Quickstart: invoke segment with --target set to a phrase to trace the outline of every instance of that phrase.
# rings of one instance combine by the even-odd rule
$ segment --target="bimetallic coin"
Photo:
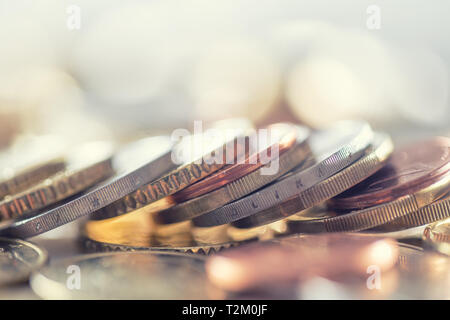
[[[450,138],[440,137],[436,137],[425,141],[417,142],[395,150],[385,167],[374,175],[347,191],[339,195],[330,201],[330,206],[336,209],[345,210],[366,208],[388,202],[423,189],[439,180],[445,175],[450,172]]]
[[[204,195],[191,200],[187,201],[155,214],[155,221],[160,224],[169,224],[189,220],[207,213],[238,199],[274,181],[296,167],[310,165],[311,159],[311,154],[307,139],[309,135],[307,130],[300,128],[296,143],[278,157],[262,167],[222,187]],[[275,164],[278,168],[277,172],[268,175],[264,172],[273,164],[275,160],[279,163]]]
[[[209,284],[204,274],[204,260],[200,257],[174,253],[126,252],[116,252],[85,255],[58,261],[44,268],[38,273],[33,274],[30,283],[35,293],[46,299],[166,299],[170,300],[185,299],[203,299],[218,298],[217,293]],[[68,270],[72,270],[72,274],[67,274]]]
[[[82,195],[76,198],[63,203],[56,207],[47,211],[28,217],[24,217],[15,221],[6,221],[0,224],[0,234],[12,237],[24,238],[34,236],[53,229],[70,222],[76,219],[94,212],[134,191],[141,186],[156,179],[175,167],[171,160],[171,153],[172,143],[169,137],[153,137],[140,140],[124,147],[119,152],[115,154],[112,160],[115,175],[99,185],[87,191]]]
[[[194,198],[203,195],[242,177],[249,173],[254,171],[283,153],[291,147],[296,141],[298,133],[298,129],[293,126],[286,123],[271,124],[265,129],[268,133],[268,140],[258,144],[255,151],[247,154],[245,158],[239,159],[234,163],[211,175],[200,181],[189,186],[185,189],[176,193],[172,196],[175,202],[180,203]],[[255,131],[250,140],[256,142],[258,138]]]
[[[0,286],[13,283],[27,280],[30,274],[34,271],[42,267],[47,262],[47,254],[45,250],[31,243],[21,240],[4,238],[0,238]]]
[[[431,247],[442,253],[450,256],[450,219],[445,219],[445,220],[437,222],[431,225],[426,227],[423,234],[423,238],[426,243]]]
[[[8,195],[13,195],[25,190],[64,169],[66,162],[65,157],[67,146],[63,139],[55,136],[22,136],[15,140],[14,144],[9,148],[0,153],[0,200]]]
[[[150,204],[155,201],[162,199],[182,190],[196,182],[203,179],[224,167],[230,162],[234,163],[239,159],[243,157],[250,147],[247,137],[244,136],[240,137],[233,137],[228,141],[220,139],[220,143],[214,143],[214,149],[206,148],[205,154],[201,154],[198,159],[193,159],[189,158],[185,164],[154,181],[142,186],[133,192],[96,212],[93,218],[98,220],[110,218],[116,216],[123,215]],[[190,148],[194,146],[181,144],[174,148]],[[219,155],[219,159],[216,159],[216,155]],[[205,150],[203,147],[199,149]],[[177,153],[175,149],[173,152]],[[230,160],[230,154],[232,155]]]
[[[302,168],[289,174],[267,187],[229,204],[194,219],[194,225],[201,227],[206,227],[229,223],[245,218],[281,203],[333,175],[356,161],[364,155],[374,138],[372,130],[367,123],[355,121],[343,121],[326,129],[313,133],[309,139],[309,143],[316,163],[310,167]]]
[[[366,150],[366,154],[354,163],[327,179],[301,192],[296,196],[278,205],[243,219],[233,222],[233,226],[240,228],[248,228],[255,227],[285,218],[298,212],[312,207],[319,204],[348,189],[370,176],[383,167],[393,150],[393,145],[391,140],[387,135],[377,134],[372,146]],[[315,219],[304,223],[321,224],[316,221],[329,221],[326,219]],[[374,223],[378,220],[370,220],[370,223]],[[300,221],[299,224],[304,225]]]
[[[113,170],[111,161],[113,153],[112,144],[104,142],[91,142],[75,149],[68,158],[68,162],[66,170],[51,177],[29,189],[13,196],[7,196],[4,200],[0,202],[0,220],[14,219],[24,215],[28,215],[39,210],[76,194],[104,180],[113,174]]]

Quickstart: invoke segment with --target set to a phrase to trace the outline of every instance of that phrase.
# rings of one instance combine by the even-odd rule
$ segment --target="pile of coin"
[[[57,158],[52,149],[44,152],[53,156],[34,161],[31,166],[11,173],[0,181],[0,223],[2,270],[1,283],[26,278],[32,270],[31,284],[36,293],[45,298],[223,298],[249,294],[280,297],[311,298],[320,286],[339,288],[342,296],[359,297],[428,297],[450,292],[450,219],[450,161],[450,137],[434,137],[395,148],[389,135],[375,131],[365,121],[343,121],[321,129],[312,129],[290,123],[276,123],[256,130],[249,121],[230,120],[209,126],[207,131],[216,135],[186,136],[176,141],[165,136],[149,137],[120,147],[113,152],[111,143],[95,142],[75,148],[65,148]],[[44,251],[22,240],[49,231],[84,216],[90,217],[81,225],[79,241],[88,254],[58,262],[42,268],[46,260]],[[78,265],[83,275],[80,291],[67,288],[67,267]],[[377,277],[371,285],[366,279],[372,270],[395,279],[375,296],[369,286],[378,287]],[[414,279],[414,293],[399,284],[409,277]],[[3,270],[10,270],[17,268],[15,276],[3,275]]]

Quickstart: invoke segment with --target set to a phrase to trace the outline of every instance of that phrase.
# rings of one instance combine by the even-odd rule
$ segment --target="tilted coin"
[[[198,158],[188,158],[186,163],[156,180],[142,186],[133,192],[96,212],[93,218],[98,220],[105,219],[125,214],[146,206],[157,200],[167,197],[186,188],[196,182],[212,174],[222,168],[228,165],[229,162],[233,163],[242,157],[251,147],[246,136],[240,137],[233,137],[228,141],[221,139],[219,143],[216,142],[213,149],[209,148],[199,148],[206,151],[204,154],[200,154]],[[187,145],[181,144],[174,147],[183,149],[193,147],[189,144]],[[175,149],[173,152],[178,153]],[[196,152],[193,153],[197,156]]]
[[[34,185],[64,169],[66,160],[64,158],[65,151],[67,146],[60,137],[50,136],[21,136],[7,149],[0,153],[0,200],[8,195],[13,195],[22,191]]]
[[[32,272],[42,267],[47,262],[47,254],[45,250],[31,243],[22,240],[5,238],[0,238],[0,286],[26,280]]]
[[[247,154],[244,158],[238,160],[234,163],[227,166],[221,170],[203,179],[172,195],[175,202],[180,203],[205,194],[240,178],[264,165],[266,161],[270,161],[270,156],[275,156],[276,152],[280,155],[291,147],[296,142],[297,131],[294,126],[284,123],[270,125],[265,129],[270,133],[268,139],[258,144],[255,151]],[[255,131],[250,140],[254,141],[258,138]]]
[[[257,170],[252,172],[213,191],[197,198],[181,203],[168,209],[155,214],[155,221],[160,224],[168,224],[188,220],[209,212],[246,195],[270,183],[298,166],[309,165],[311,159],[310,154],[310,149],[307,140],[310,131],[302,127],[298,127],[299,130],[296,143],[278,157]],[[266,170],[275,162],[278,170],[272,174],[267,174]]]
[[[377,205],[391,201],[405,195],[410,194],[427,187],[440,179],[445,175],[450,172],[450,138],[440,137],[435,137],[428,140],[413,143],[398,149],[396,149],[384,168],[369,178],[331,200],[330,204],[333,208],[342,210],[361,209]]]
[[[76,148],[69,157],[66,170],[55,175],[36,185],[31,188],[13,196],[7,196],[0,203],[0,220],[5,220],[27,215],[74,195],[104,180],[113,174],[113,170],[111,161],[113,153],[111,144],[104,142],[91,142]]]
[[[0,224],[0,234],[7,236],[21,238],[31,237],[53,229],[93,212],[119,199],[132,192],[141,186],[156,179],[175,167],[171,160],[171,153],[172,143],[169,137],[150,137],[130,144],[122,148],[119,152],[115,154],[112,160],[115,175],[77,198],[66,202],[52,209],[42,212],[30,217],[24,217],[15,221],[6,221]]]
[[[450,256],[450,219],[445,219],[445,220],[437,222],[431,225],[426,227],[423,234],[423,238],[426,243],[430,246],[434,248],[438,251],[442,253]]]
[[[215,291],[211,288],[204,274],[204,261],[201,257],[174,253],[136,252],[114,252],[85,255],[61,260],[44,268],[38,273],[33,274],[30,283],[34,292],[43,298],[50,299],[168,299],[172,300],[183,299],[204,299],[217,298]],[[80,277],[74,276],[76,271]],[[68,271],[74,274],[67,274]]]
[[[229,291],[239,291],[265,287],[271,288],[303,281],[314,276],[330,277],[340,274],[351,273],[361,275],[365,275],[368,266],[377,265],[381,270],[386,271],[393,267],[397,259],[397,246],[395,241],[385,238],[359,236],[355,234],[335,234],[327,235],[292,237],[272,241],[253,243],[223,252],[208,259],[206,267],[209,279],[218,287]]]
[[[313,153],[316,163],[309,167],[300,169],[283,177],[279,180],[265,188],[199,217],[193,220],[195,225],[201,227],[206,227],[229,223],[239,220],[279,204],[288,199],[335,174],[362,157],[373,140],[373,133],[369,125],[365,122],[351,121],[343,121],[326,129],[313,133],[309,140],[309,144]]]
[[[239,228],[249,228],[258,226],[282,219],[306,209],[310,208],[323,202],[357,184],[383,167],[393,150],[393,145],[391,140],[388,136],[381,134],[377,134],[372,146],[366,150],[366,154],[354,163],[327,179],[315,185],[284,202],[278,205],[243,219],[234,222],[233,225]],[[318,223],[315,221],[328,221],[325,219],[315,219],[310,221],[305,221],[305,223]],[[299,224],[304,225],[300,221]]]

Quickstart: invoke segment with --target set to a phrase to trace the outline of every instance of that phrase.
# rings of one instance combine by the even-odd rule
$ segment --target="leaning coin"
[[[127,252],[117,252],[83,255],[59,261],[44,268],[38,273],[33,274],[30,283],[35,293],[46,299],[168,299],[172,300],[183,299],[203,299],[218,298],[219,293],[210,286],[205,276],[204,269],[204,259],[199,256],[188,255],[173,253]],[[69,279],[67,272],[69,271],[73,273]]]
[[[194,225],[201,227],[206,227],[229,223],[239,220],[279,204],[288,199],[333,175],[356,161],[362,157],[373,140],[373,133],[369,125],[365,122],[353,121],[342,121],[326,129],[313,133],[309,139],[309,143],[315,159],[316,163],[310,167],[298,170],[291,174],[291,173],[265,188],[236,201],[228,204],[211,212],[194,219]]]
[[[0,286],[26,280],[32,272],[37,270],[45,264],[47,260],[47,254],[45,250],[31,243],[22,240],[5,238],[0,238]]]
[[[169,137],[152,137],[135,142],[122,148],[122,150],[115,154],[112,160],[113,168],[116,173],[114,176],[80,196],[72,200],[70,200],[54,208],[30,217],[23,217],[15,221],[6,221],[0,224],[0,234],[12,237],[25,238],[34,236],[53,229],[93,212],[119,199],[132,192],[142,185],[154,180],[175,167],[171,160],[171,151],[172,143]]]
[[[351,212],[313,220],[297,221],[288,221],[289,228],[292,232],[301,233],[334,232],[340,232],[359,231],[373,228],[377,226],[386,224],[419,211],[426,213],[428,209],[422,209],[439,199],[442,193],[446,193],[450,184],[450,175],[447,175],[439,181],[427,187],[412,194],[404,196],[392,201],[360,210],[351,211]],[[295,208],[296,203],[290,205]]]
[[[223,139],[208,144],[204,147],[204,141],[198,141],[195,136],[190,140],[190,136],[186,137],[173,149],[173,155],[192,149],[195,151],[188,158],[180,157],[183,160],[184,164],[158,179],[142,186],[133,192],[96,212],[92,219],[100,220],[122,215],[144,207],[156,201],[180,191],[226,166],[229,162],[233,163],[242,157],[252,147],[248,145],[248,137],[244,136],[234,136],[230,138],[224,135]],[[209,140],[208,134],[199,138],[200,139]],[[206,151],[202,154],[198,154],[197,149]]]
[[[74,149],[68,159],[67,169],[55,175],[34,186],[31,188],[13,196],[7,196],[4,200],[0,202],[0,220],[5,220],[27,215],[74,195],[104,180],[113,174],[113,170],[111,162],[113,153],[112,144],[105,142],[91,142]]]
[[[445,220],[437,222],[431,225],[426,227],[423,234],[423,238],[426,243],[431,247],[444,254],[450,255],[450,219],[445,219]]]
[[[391,201],[405,195],[413,193],[419,190],[423,189],[441,179],[441,177],[450,172],[450,138],[440,137],[435,137],[424,141],[416,142],[398,149],[393,154],[384,168],[369,178],[345,192],[330,200],[330,206],[336,209],[342,210],[361,209],[377,205]]]
[[[366,150],[366,154],[354,163],[325,180],[303,191],[280,204],[243,219],[234,222],[233,225],[239,228],[251,228],[270,223],[277,220],[283,219],[298,212],[312,207],[319,204],[348,189],[367,178],[383,167],[393,150],[393,145],[391,140],[388,136],[381,134],[377,134],[371,147]],[[324,219],[317,219],[318,222]],[[306,224],[311,221],[305,221]]]
[[[10,148],[0,152],[0,200],[8,195],[13,195],[27,189],[62,170],[65,168],[65,162],[64,155],[67,145],[60,137],[50,136],[22,136],[18,138]]]
[[[238,199],[270,183],[298,166],[309,165],[310,156],[311,154],[308,142],[309,133],[308,130],[302,127],[298,127],[298,135],[296,141],[290,148],[268,163],[260,168],[209,193],[185,202],[179,204],[168,209],[155,214],[155,221],[160,224],[169,224],[187,220],[200,216]],[[273,168],[278,169],[273,172],[267,173]]]

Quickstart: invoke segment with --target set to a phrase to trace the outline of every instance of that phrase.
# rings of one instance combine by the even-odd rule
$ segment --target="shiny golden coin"
[[[113,174],[112,161],[112,148],[111,144],[102,142],[92,142],[77,148],[69,157],[67,169],[63,172],[57,174],[36,185],[31,188],[13,196],[7,196],[4,200],[0,202],[0,220],[11,219],[36,212],[38,210],[49,206],[85,190],[93,185],[102,181]]]
[[[393,150],[393,145],[391,140],[388,136],[382,135],[378,135],[372,146],[367,150],[365,155],[354,163],[327,179],[302,192],[279,205],[263,211],[243,219],[236,221],[232,225],[239,228],[248,228],[255,227],[270,223],[287,217],[305,209],[310,208],[321,203],[350,188],[382,168]],[[324,221],[324,219],[316,219],[309,221],[305,221],[306,224],[317,221]],[[324,232],[323,228],[319,227],[316,232]],[[300,221],[298,225],[304,225]],[[312,225],[322,225],[318,223]]]
[[[443,254],[450,255],[450,219],[445,219],[445,220],[437,222],[425,228],[423,236],[424,241],[432,247]]]
[[[22,136],[17,138],[10,148],[0,152],[0,200],[6,196],[13,195],[25,190],[64,169],[66,164],[64,156],[66,148],[66,144],[63,139],[55,136]]]
[[[311,152],[307,141],[308,133],[303,129],[297,143],[267,165],[219,188],[209,193],[191,200],[187,201],[155,214],[155,221],[161,224],[169,224],[189,220],[211,211],[240,198],[274,181],[296,167],[310,165],[310,159]],[[273,161],[278,161],[278,172],[269,175],[265,174],[267,168],[271,166]]]

